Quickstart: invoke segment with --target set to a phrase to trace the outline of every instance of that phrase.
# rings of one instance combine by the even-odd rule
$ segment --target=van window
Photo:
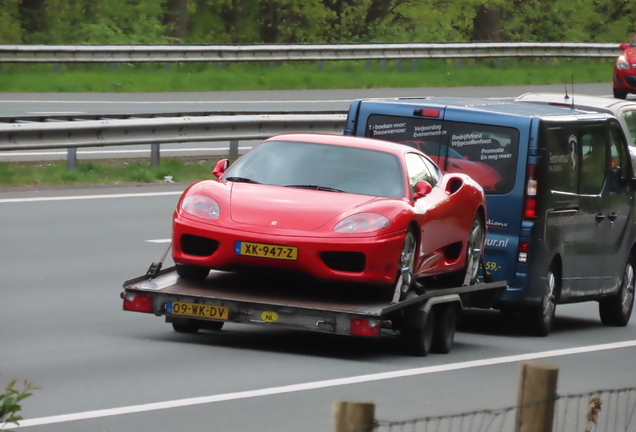
[[[583,129],[579,142],[581,152],[581,168],[579,188],[579,194],[595,195],[601,193],[604,184],[607,161],[607,144],[604,126],[590,126]]]
[[[625,149],[626,147],[624,138],[618,126],[614,124],[610,128],[611,152],[611,168],[612,176],[611,181],[613,182],[612,187],[613,190],[619,190],[625,186],[628,178],[630,177],[628,158]]]
[[[417,149],[428,155],[443,171],[450,173],[462,173],[470,176],[482,186],[487,194],[504,194],[510,192],[514,186],[518,151],[519,133],[517,129],[490,125],[456,122],[434,119],[376,115],[371,115],[368,119],[365,136],[404,144]]]
[[[545,144],[548,155],[547,183],[553,191],[572,193],[578,193],[578,138],[576,134],[576,129],[569,127],[560,127],[548,127],[544,132],[542,140]]]

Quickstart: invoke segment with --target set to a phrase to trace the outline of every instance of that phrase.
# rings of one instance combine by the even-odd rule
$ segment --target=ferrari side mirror
[[[215,166],[212,172],[212,174],[218,178],[220,178],[224,173],[227,169],[229,165],[228,159],[223,159],[219,161],[218,161]]]
[[[627,43],[623,43],[619,45],[619,49],[622,50],[624,50],[628,48],[628,44]]]
[[[426,196],[432,191],[432,187],[428,182],[424,181],[418,181],[417,185],[416,186],[416,191],[413,196],[413,200],[417,200]]]

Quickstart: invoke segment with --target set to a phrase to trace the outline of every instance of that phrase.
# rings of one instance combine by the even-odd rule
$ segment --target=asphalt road
[[[636,320],[625,328],[607,328],[600,324],[596,302],[558,307],[555,331],[547,338],[528,337],[504,325],[495,312],[467,313],[452,353],[418,358],[406,356],[396,339],[369,340],[229,324],[221,331],[189,335],[177,334],[159,317],[122,311],[120,296],[122,281],[143,274],[150,263],[158,259],[167,245],[160,242],[170,237],[171,213],[184,184],[154,186],[0,191],[0,387],[12,379],[27,379],[41,388],[23,403],[26,431],[41,432],[115,431],[119,432],[228,431],[322,431],[331,430],[333,400],[372,401],[377,404],[376,418],[394,420],[509,406],[516,402],[520,359],[540,359],[560,366],[558,390],[562,394],[635,386]]]
[[[513,98],[531,90],[538,91],[563,92],[565,87],[561,85],[545,86],[468,87],[446,88],[334,90],[285,91],[271,92],[261,91],[227,92],[114,94],[69,93],[23,94],[0,93],[0,116],[34,116],[100,114],[123,114],[191,112],[225,112],[308,111],[347,110],[353,99],[366,97],[455,96]],[[229,142],[201,142],[203,143],[163,144],[161,148],[163,157],[184,156],[208,157],[228,154]],[[78,150],[78,159],[150,158],[150,146],[116,146],[104,148],[86,148]],[[67,156],[66,150],[44,150],[40,151],[22,151],[0,152],[0,161],[32,161],[65,160]],[[611,95],[611,83],[597,84],[581,84],[574,86],[575,94]],[[240,154],[248,150],[257,142],[244,140],[240,145]]]

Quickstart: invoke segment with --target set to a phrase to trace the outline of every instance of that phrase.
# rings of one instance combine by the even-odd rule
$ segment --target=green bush
[[[0,393],[0,425],[4,424],[13,423],[19,426],[19,421],[23,418],[17,414],[22,410],[20,402],[33,394],[31,392],[38,388],[33,386],[26,380],[22,389],[16,388],[16,379],[7,385],[4,393]]]

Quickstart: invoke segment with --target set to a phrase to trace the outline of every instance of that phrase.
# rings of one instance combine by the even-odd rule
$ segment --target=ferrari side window
[[[433,186],[437,183],[425,164],[424,160],[418,155],[413,153],[407,153],[405,159],[411,188],[414,192],[416,190],[416,186],[419,181],[426,181]]]
[[[423,158],[424,163],[431,174],[432,178],[432,182],[430,182],[431,186],[433,186],[433,187],[440,181],[441,177],[441,173],[438,167],[426,158]]]

